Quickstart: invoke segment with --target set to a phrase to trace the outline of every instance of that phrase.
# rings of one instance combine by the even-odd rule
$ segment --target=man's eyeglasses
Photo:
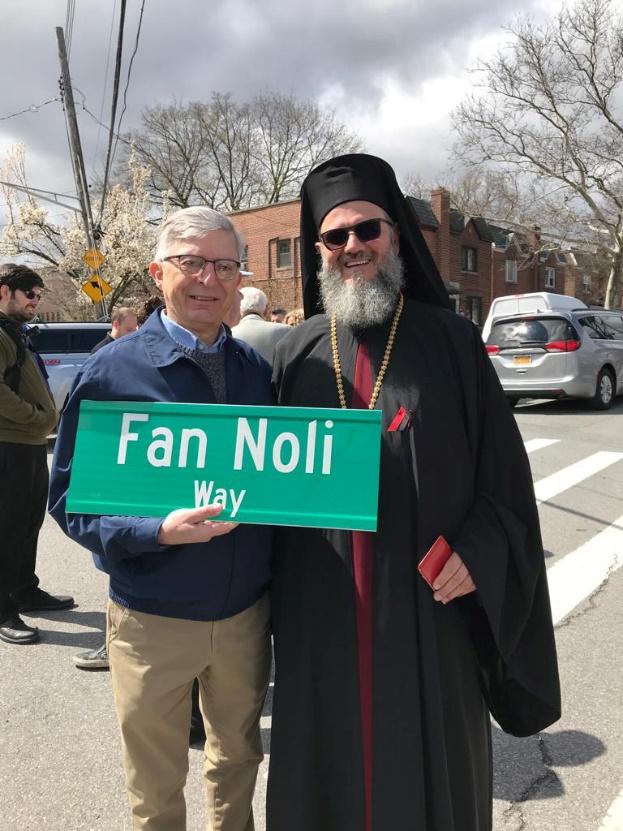
[[[210,263],[214,266],[214,270],[217,278],[223,281],[228,281],[232,280],[239,274],[240,262],[228,259],[221,259],[213,260],[193,255],[175,255],[163,258],[163,261],[173,261],[184,274],[189,277],[199,277],[205,270],[207,264]]]
[[[327,230],[319,235],[320,241],[330,250],[336,250],[342,248],[347,244],[350,234],[353,233],[362,243],[370,242],[378,239],[381,235],[382,227],[382,222],[393,228],[394,223],[384,218],[376,218],[362,221],[354,225],[345,227]]]
[[[23,293],[28,300],[34,300],[41,301],[42,297],[42,292],[38,292],[33,290],[22,290]]]

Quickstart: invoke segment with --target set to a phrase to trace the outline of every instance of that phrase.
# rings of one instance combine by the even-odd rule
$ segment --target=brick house
[[[493,239],[484,220],[466,217],[451,208],[449,193],[442,189],[433,192],[431,203],[408,197],[426,241],[440,270],[456,309],[479,324],[483,324],[490,302],[491,244]],[[236,212],[229,215],[247,241],[247,255],[243,265],[244,270],[254,272],[248,282],[266,292],[272,308],[280,307],[288,309],[302,306],[299,224],[300,210],[299,199]]]
[[[450,194],[446,189],[440,188],[432,192],[430,202],[412,197],[408,197],[425,240],[447,287],[456,311],[470,318],[478,325],[484,323],[490,303],[491,293],[492,246],[493,237],[488,225],[482,218],[466,216],[450,207]]]
[[[559,247],[543,241],[538,226],[529,233],[515,231],[490,222],[480,217],[470,217],[450,207],[450,193],[441,187],[432,192],[430,201],[413,197],[407,199],[447,288],[455,310],[480,325],[484,323],[492,298],[510,294],[544,291],[574,295],[588,304],[603,304],[607,274],[607,263],[604,257],[581,251],[561,251]],[[298,199],[236,212],[229,215],[247,240],[247,254],[242,268],[254,273],[247,281],[266,292],[271,308],[293,309],[302,306],[301,270],[299,229],[300,203]]]
[[[229,214],[236,227],[243,235],[247,243],[247,254],[242,266],[243,270],[252,272],[253,276],[243,281],[264,291],[269,298],[270,308],[283,308],[287,310],[302,307],[302,296],[299,229],[300,200],[292,200],[237,212]]]

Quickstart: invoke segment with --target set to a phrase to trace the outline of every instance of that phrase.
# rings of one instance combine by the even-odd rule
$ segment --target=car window
[[[487,344],[499,346],[501,349],[544,344],[554,341],[568,340],[577,338],[575,331],[567,319],[556,317],[529,319],[528,318],[508,319],[494,323]]]
[[[36,334],[31,338],[35,349],[41,354],[58,353],[67,353],[69,350],[69,340],[67,330],[56,329],[58,330],[44,329],[40,328]]]
[[[70,330],[70,352],[77,353],[83,352],[90,353],[91,349],[98,343],[105,338],[108,330],[96,329],[98,330],[82,329]]]
[[[623,317],[615,314],[602,317],[602,319],[611,340],[612,339],[623,341]]]
[[[580,325],[586,330],[590,338],[599,340],[606,339],[613,339],[613,334],[608,331],[602,319],[595,315],[580,318],[579,321]]]
[[[86,329],[40,328],[33,338],[34,348],[42,355],[54,353],[64,354],[89,353],[94,346],[105,337],[108,329],[98,327]]]

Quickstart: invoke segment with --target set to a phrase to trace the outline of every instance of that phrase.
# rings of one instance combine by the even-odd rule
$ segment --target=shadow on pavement
[[[492,732],[492,742],[495,761],[493,791],[494,798],[510,802],[525,801],[529,799],[550,799],[564,794],[564,786],[553,768],[581,766],[604,754],[606,747],[600,739],[583,731],[567,730],[554,733],[543,733],[523,739],[509,736],[493,725]]]
[[[598,416],[623,415],[623,397],[618,397],[609,410],[595,410],[590,407],[586,400],[580,399],[521,399],[515,409],[515,414],[529,414],[574,415],[572,414]]]
[[[60,612],[40,612],[36,614],[22,613],[30,625],[35,625],[39,627],[41,637],[40,645],[53,645],[72,646],[85,649],[93,649],[101,646],[105,638],[106,615],[102,612],[81,612],[73,609]],[[78,632],[73,632],[45,629],[45,621],[57,623],[64,623],[86,627],[100,631]]]

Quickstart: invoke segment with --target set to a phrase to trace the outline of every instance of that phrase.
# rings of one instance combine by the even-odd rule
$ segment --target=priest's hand
[[[434,599],[445,604],[456,598],[470,593],[475,591],[476,587],[466,567],[458,553],[454,551],[433,583],[434,595]]]
[[[175,545],[207,542],[214,537],[224,535],[232,531],[239,524],[235,522],[212,522],[211,518],[221,513],[223,509],[220,504],[212,504],[201,508],[191,509],[180,509],[172,511],[164,520],[159,530],[157,540],[160,545]]]

